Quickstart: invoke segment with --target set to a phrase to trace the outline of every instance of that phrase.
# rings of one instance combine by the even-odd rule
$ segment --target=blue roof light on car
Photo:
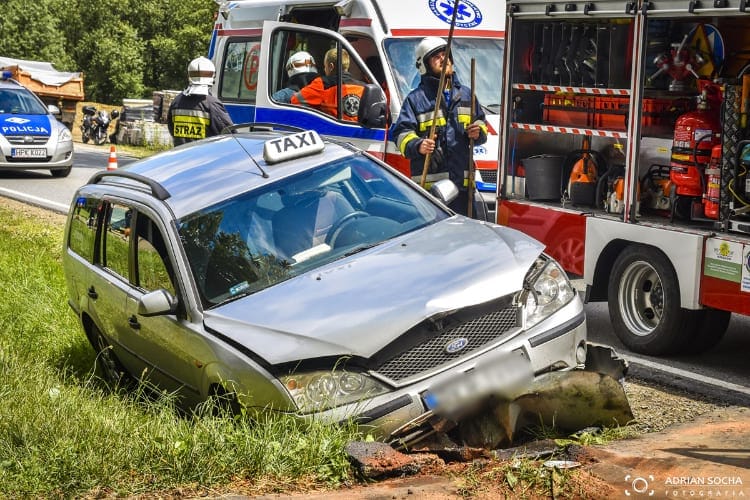
[[[4,70],[3,72],[2,70],[1,76],[0,78],[3,80],[7,80],[11,79],[12,75],[12,72],[8,70]]]
[[[264,143],[264,147],[263,156],[266,163],[271,164],[277,163],[318,153],[324,150],[325,146],[322,140],[316,131],[312,130],[300,132],[269,140]]]

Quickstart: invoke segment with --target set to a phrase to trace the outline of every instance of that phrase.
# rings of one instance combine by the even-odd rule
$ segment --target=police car
[[[42,169],[49,170],[53,177],[65,177],[71,172],[73,161],[73,144],[71,132],[54,116],[60,114],[60,110],[54,105],[47,106],[32,92],[11,78],[10,71],[1,71],[0,80],[0,170],[16,169],[20,170],[33,169]]]
[[[543,253],[543,245],[518,231],[454,214],[443,204],[457,194],[451,181],[436,182],[436,198],[382,162],[351,145],[325,140],[312,130],[273,130],[269,127],[239,125],[230,133],[181,146],[113,171],[99,171],[74,196],[66,228],[63,260],[69,303],[94,349],[103,375],[113,383],[137,378],[178,394],[188,409],[216,394],[228,396],[251,412],[280,411],[339,422],[349,418],[371,424],[382,437],[393,437],[411,423],[441,410],[462,408],[464,400],[510,393],[545,372],[580,368],[586,360],[586,323],[581,301],[557,263]]]

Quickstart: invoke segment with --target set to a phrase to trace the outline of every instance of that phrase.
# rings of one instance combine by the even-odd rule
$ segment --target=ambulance
[[[357,0],[217,0],[218,9],[208,54],[218,70],[212,92],[224,103],[234,123],[256,122],[277,123],[315,130],[321,134],[349,142],[373,154],[406,175],[410,175],[408,159],[404,158],[388,135],[388,127],[397,119],[404,98],[419,82],[419,73],[415,64],[415,47],[426,36],[448,37],[457,4],[451,49],[458,79],[468,87],[471,82],[471,60],[475,60],[475,94],[486,115],[489,131],[488,142],[474,147],[473,157],[477,166],[477,187],[487,205],[487,218],[494,220],[502,66],[504,47],[505,3],[494,0]],[[285,66],[290,55],[301,50],[309,51],[322,75],[324,53],[331,48],[346,50],[350,55],[349,74],[358,81],[382,86],[387,102],[385,120],[365,122],[350,121],[341,105],[337,117],[315,109],[277,101],[271,95],[286,86],[288,77]]]

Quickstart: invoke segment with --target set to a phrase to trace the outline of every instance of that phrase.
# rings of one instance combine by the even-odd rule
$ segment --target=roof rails
[[[103,179],[107,177],[118,177],[130,179],[146,185],[150,188],[153,196],[161,201],[168,199],[171,195],[160,183],[152,179],[136,173],[125,170],[114,170],[110,171],[100,171],[94,174],[89,181],[89,184],[96,184]]]

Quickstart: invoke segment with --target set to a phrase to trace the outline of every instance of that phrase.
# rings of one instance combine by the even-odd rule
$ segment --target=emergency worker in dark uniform
[[[403,155],[410,160],[411,174],[413,180],[420,183],[426,154],[431,154],[427,180],[429,184],[448,177],[459,189],[459,196],[449,204],[454,211],[466,215],[468,211],[468,171],[470,155],[470,138],[477,146],[487,141],[487,126],[481,105],[475,101],[475,115],[473,121],[471,115],[471,90],[466,86],[462,85],[454,72],[451,58],[446,62],[445,87],[442,91],[441,105],[436,116],[435,140],[428,138],[433,119],[441,71],[446,54],[447,42],[440,37],[426,37],[416,47],[416,65],[421,75],[419,85],[406,97],[397,120],[390,129],[390,136]]]
[[[313,107],[338,118],[338,87],[339,82],[337,52],[336,47],[327,51],[324,57],[324,76],[317,77],[308,85],[302,88],[291,97],[290,103]],[[342,113],[341,120],[358,122],[359,105],[364,89],[363,83],[353,79],[349,72],[350,58],[347,51],[341,50],[341,76]]]
[[[233,123],[224,106],[217,98],[209,94],[209,90],[214,81],[215,67],[211,61],[204,57],[198,57],[188,64],[188,74],[189,86],[181,93],[176,96],[169,108],[167,118],[169,132],[173,138],[174,146],[220,134],[223,129]]]

